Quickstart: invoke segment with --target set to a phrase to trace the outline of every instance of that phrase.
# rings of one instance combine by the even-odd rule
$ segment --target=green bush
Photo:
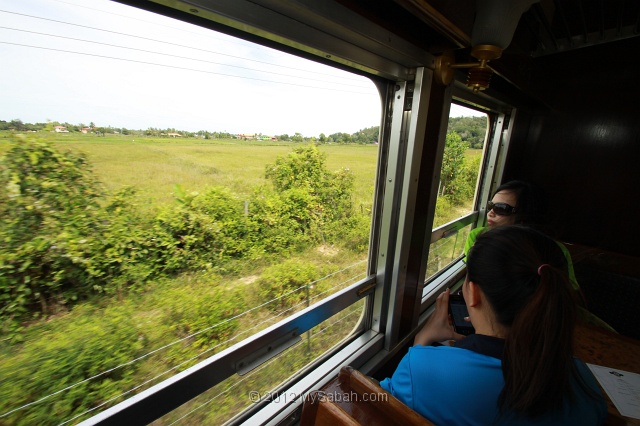
[[[457,193],[458,189],[455,184],[464,160],[464,153],[468,146],[456,132],[446,134],[446,140],[440,178],[440,195],[449,197],[452,201],[457,202],[459,199]]]
[[[271,206],[276,207],[277,211],[263,207],[263,212],[267,213],[266,218],[272,218],[280,213],[280,218],[294,226],[298,232],[307,233],[309,241],[321,241],[324,235],[326,225],[334,223],[352,215],[352,195],[354,184],[354,177],[352,171],[345,169],[335,172],[328,171],[325,166],[325,156],[314,146],[310,145],[297,148],[285,157],[279,157],[273,165],[267,165],[265,175],[272,183],[276,192],[282,199],[281,204],[270,200]],[[258,214],[258,222],[263,218]]]
[[[253,244],[251,250],[255,251],[259,249],[266,253],[287,253],[296,248],[300,249],[318,239],[317,225],[317,211],[319,207],[316,199],[307,192],[299,189],[289,189],[279,193],[275,192],[263,187],[252,196],[249,209],[249,225],[253,235]]]
[[[202,194],[193,194],[187,198],[183,197],[178,199],[179,203],[168,208],[159,213],[155,221],[155,232],[165,247],[171,248],[170,253],[171,259],[165,259],[172,264],[167,270],[176,271],[187,268],[194,269],[200,268],[204,265],[218,265],[231,258],[243,257],[248,248],[247,237],[246,219],[243,215],[243,202],[224,188],[215,187]]]
[[[28,342],[3,351],[3,362],[0,368],[0,412],[6,412],[59,391],[61,392],[3,418],[3,424],[12,425],[58,424],[95,406],[119,395],[134,386],[132,379],[138,367],[136,363],[116,368],[139,357],[143,352],[143,345],[132,319],[133,313],[128,306],[115,305],[100,311],[81,304],[73,313],[57,323],[55,329],[43,324],[30,333],[31,337]],[[89,381],[84,380],[97,375],[101,375]],[[72,389],[61,390],[76,384]]]
[[[363,214],[356,214],[327,225],[327,241],[333,244],[339,245],[355,252],[364,253],[368,250],[370,238],[371,222],[371,216]]]
[[[50,305],[77,299],[91,292],[95,276],[92,264],[98,256],[96,249],[100,244],[101,225],[98,201],[101,193],[84,157],[70,152],[60,153],[48,143],[16,136],[12,140],[12,147],[0,161],[0,240],[3,244],[0,253],[0,316],[18,319],[24,317],[28,312],[39,310],[45,314],[50,313]]]
[[[263,303],[270,302],[268,308],[273,311],[277,311],[291,307],[305,301],[320,290],[317,288],[311,289],[312,282],[318,278],[318,271],[314,266],[306,262],[295,260],[289,260],[279,264],[273,265],[265,270],[256,282],[260,298]]]
[[[204,348],[209,348],[227,341],[237,329],[239,320],[235,317],[244,311],[246,307],[242,288],[222,288],[215,285],[216,278],[211,276],[202,276],[199,280],[206,279],[213,283],[209,286],[205,286],[200,283],[196,283],[192,286],[185,286],[161,291],[158,295],[159,299],[157,304],[163,306],[163,325],[172,332],[176,339],[181,339],[192,336],[181,344],[172,348],[165,360],[174,364],[181,362],[192,357]]]
[[[321,241],[345,239],[350,246],[363,248],[367,235],[361,220],[353,219],[351,202],[354,178],[349,169],[330,173],[324,165],[325,159],[315,146],[299,147],[267,168],[266,177],[273,183],[273,191],[266,186],[257,189],[251,199],[249,210],[245,216],[244,202],[225,188],[214,187],[201,194],[184,192],[178,186],[176,202],[152,217],[143,216],[135,202],[135,189],[125,188],[113,194],[103,194],[85,158],[70,152],[60,153],[50,144],[20,137],[13,140],[12,147],[0,163],[0,239],[4,243],[0,252],[0,315],[4,328],[15,325],[36,313],[47,315],[98,292],[114,293],[122,296],[125,291],[145,289],[146,283],[160,276],[190,270],[225,270],[230,260],[260,257],[265,254],[287,254]]]
[[[135,190],[131,188],[124,188],[103,200],[102,219],[103,228],[100,243],[95,251],[100,254],[93,259],[93,274],[101,279],[92,286],[95,292],[119,293],[129,290],[142,290],[147,281],[163,274],[171,269],[174,244],[153,229],[153,219],[142,215],[135,202]]]

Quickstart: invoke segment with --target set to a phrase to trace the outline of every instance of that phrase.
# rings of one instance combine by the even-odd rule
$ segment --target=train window
[[[290,379],[293,372],[306,372],[313,361],[350,335],[358,325],[363,311],[363,301],[353,305],[304,333],[299,340],[285,351],[250,370],[244,374],[232,376],[159,419],[159,424],[221,424],[261,402],[274,402],[291,403],[299,396],[294,393],[277,391],[280,385]]]
[[[452,104],[446,137],[446,141],[440,178],[434,223],[434,229],[443,231],[434,234],[432,237],[426,274],[427,279],[441,271],[462,255],[467,236],[473,225],[472,215],[479,188],[479,180],[486,143],[488,124],[488,114],[457,104]]]
[[[0,113],[1,184],[0,207],[4,220],[0,226],[1,302],[0,423],[76,423],[183,371],[252,337],[263,336],[287,319],[319,303],[328,303],[369,277],[368,260],[381,110],[380,94],[370,79],[111,1],[72,2],[36,0],[8,3],[1,12],[0,53],[9,65],[0,69],[3,98]],[[325,318],[309,320],[306,330],[255,350],[265,357],[238,356],[236,371],[207,392],[164,417],[160,423],[221,423],[268,396],[270,391],[353,334],[360,326],[366,299],[344,301]]]

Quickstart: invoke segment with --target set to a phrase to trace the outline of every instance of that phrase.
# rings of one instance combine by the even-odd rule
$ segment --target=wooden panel
[[[525,137],[521,133],[512,141],[505,173],[505,180],[516,178],[526,180],[538,185],[546,192],[549,206],[547,222],[551,233],[559,239],[631,255],[637,252],[637,225],[640,209],[637,201],[640,197],[640,126],[638,122],[638,98],[637,79],[640,74],[640,63],[634,55],[622,54],[640,50],[639,40],[631,40],[620,44],[624,50],[588,49],[577,51],[565,59],[550,58],[539,63],[532,75],[534,88],[545,92],[549,108],[521,115],[515,124],[528,130]]]
[[[404,425],[411,426],[428,426],[434,424],[424,418],[384,390],[376,383],[356,370],[350,367],[343,367],[338,376],[320,391],[312,392],[305,400],[301,420],[301,426],[330,424],[345,425],[359,424],[370,426]],[[353,419],[354,423],[350,423]]]

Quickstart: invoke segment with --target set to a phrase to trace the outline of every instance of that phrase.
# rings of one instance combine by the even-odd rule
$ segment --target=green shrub
[[[58,424],[116,396],[133,387],[132,379],[138,367],[136,363],[116,368],[135,359],[143,353],[143,345],[132,319],[133,313],[128,306],[115,305],[99,311],[80,304],[70,315],[57,323],[55,329],[49,329],[46,324],[39,326],[40,332],[34,330],[30,333],[33,338],[23,345],[15,345],[9,353],[3,353],[3,362],[0,368],[0,412],[6,412],[74,385],[79,384],[3,418],[3,424],[27,425],[40,424]],[[83,381],[97,375],[95,379]]]
[[[451,197],[453,201],[457,201],[457,189],[454,184],[464,161],[464,153],[468,146],[457,133],[453,132],[446,135],[446,142],[443,157],[440,179],[440,195]]]
[[[247,245],[245,239],[247,234],[245,220],[243,213],[243,202],[224,188],[215,187],[200,195],[194,194],[188,199],[179,199],[180,202],[162,211],[156,218],[156,232],[163,240],[168,239],[163,245],[172,248],[171,256],[177,264],[168,269],[175,271],[186,268],[198,268],[210,263],[216,266],[230,258],[242,257],[247,249]]]
[[[272,183],[276,193],[261,192],[254,200],[257,207],[254,211],[254,220],[261,232],[268,236],[266,247],[273,247],[273,233],[263,225],[274,226],[284,231],[295,245],[303,239],[309,242],[317,242],[323,240],[326,227],[352,215],[352,195],[354,183],[353,173],[347,169],[334,172],[328,171],[325,166],[325,156],[314,146],[310,145],[297,148],[285,157],[279,157],[273,165],[267,165],[265,175]],[[307,238],[297,238],[290,234],[302,234]]]
[[[370,238],[371,220],[370,216],[363,214],[355,214],[351,216],[335,222],[327,226],[327,241],[331,243],[339,245],[355,252],[364,253],[368,250]]]
[[[306,300],[318,292],[318,289],[311,289],[312,282],[318,278],[318,272],[316,267],[306,262],[294,260],[289,260],[282,263],[271,266],[264,271],[256,282],[262,303],[271,302],[267,307],[271,310],[276,311],[292,307]]]
[[[237,321],[233,318],[242,312],[245,307],[242,292],[237,289],[231,289],[219,288],[214,286],[205,292],[196,292],[193,288],[185,287],[170,290],[164,294],[165,323],[174,333],[178,339],[206,329],[209,330],[194,337],[198,347],[213,345],[229,338],[237,327]]]
[[[250,226],[254,236],[254,245],[260,247],[267,253],[285,253],[295,248],[301,248],[306,246],[318,237],[318,233],[312,231],[317,230],[317,213],[318,205],[316,199],[307,192],[300,189],[289,189],[279,193],[271,191],[263,186],[260,191],[255,193],[250,202],[249,215]]]
[[[39,310],[45,314],[50,313],[50,302],[73,300],[86,295],[91,291],[95,277],[92,265],[98,254],[95,249],[100,245],[101,226],[98,201],[101,193],[84,157],[70,152],[60,153],[48,143],[16,136],[12,140],[12,147],[0,161],[0,239],[3,243],[0,252],[0,316],[17,319],[24,318],[28,312]]]
[[[37,314],[50,315],[96,293],[105,292],[123,297],[126,291],[145,289],[148,283],[162,276],[189,271],[205,270],[226,271],[232,261],[247,258],[255,259],[267,255],[286,255],[326,240],[360,250],[367,246],[368,226],[361,217],[353,217],[351,202],[354,178],[349,169],[330,173],[324,165],[325,159],[315,146],[299,147],[266,168],[266,176],[274,185],[257,188],[250,200],[248,212],[244,212],[244,201],[225,188],[214,187],[201,194],[176,189],[176,202],[151,217],[136,205],[135,190],[127,187],[113,194],[102,193],[85,157],[69,152],[61,153],[48,143],[15,137],[12,146],[0,163],[0,240],[4,243],[0,249],[0,323],[5,331]]]

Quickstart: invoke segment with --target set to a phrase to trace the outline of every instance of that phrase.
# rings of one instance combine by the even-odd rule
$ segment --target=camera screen
[[[464,317],[468,316],[468,312],[466,307],[467,306],[461,303],[460,304],[452,303],[450,308],[453,321],[456,327],[471,327],[471,324],[465,321]]]

